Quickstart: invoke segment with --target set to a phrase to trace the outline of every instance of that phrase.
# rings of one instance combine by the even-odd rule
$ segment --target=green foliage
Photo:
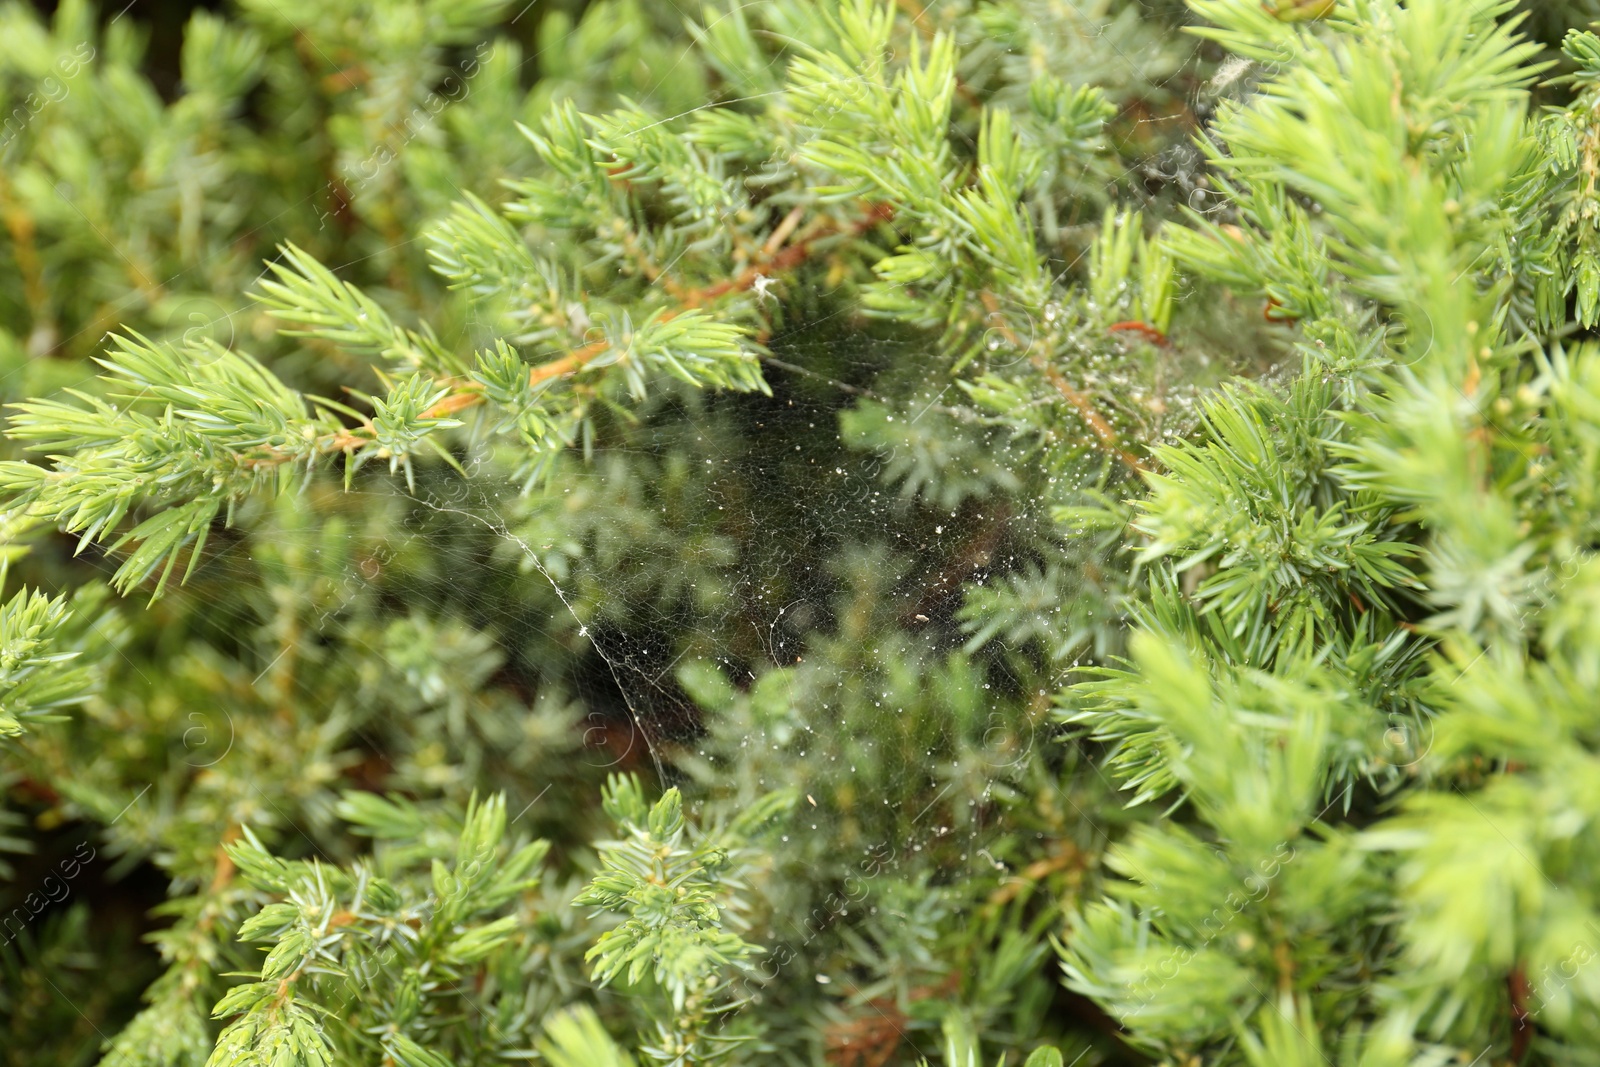
[[[546,1061],[557,1067],[632,1067],[634,1060],[619,1049],[591,1008],[579,1007],[564,1012],[547,1021],[540,1051]]]
[[[502,952],[518,926],[515,915],[494,916],[538,883],[533,873],[548,848],[547,843],[507,844],[507,817],[503,795],[468,805],[451,854],[418,855],[411,842],[419,820],[407,804],[352,797],[344,813],[380,840],[393,837],[400,822],[401,844],[392,858],[380,849],[372,865],[359,864],[350,872],[313,862],[280,860],[263,849],[250,830],[227,851],[243,882],[270,901],[238,927],[238,939],[267,945],[257,980],[236,986],[213,1007],[213,1016],[229,1020],[207,1064],[334,1063],[355,1053],[334,1051],[339,1045],[366,1046],[395,1062],[428,1067],[449,1062],[449,1052],[429,1050],[430,1043],[447,1049],[463,1040],[460,1033],[437,1035],[441,1022],[472,1003],[461,987],[486,960]],[[496,1036],[492,1018],[483,1017],[491,1040]]]
[[[601,908],[625,916],[621,924],[603,933],[585,956],[593,961],[593,978],[602,988],[620,977],[628,987],[638,987],[646,976],[661,992],[670,1010],[669,1018],[658,1023],[657,1038],[640,1050],[650,1062],[681,1064],[715,1061],[730,1053],[741,1037],[709,1032],[712,1020],[742,1005],[725,999],[735,978],[757,949],[725,926],[724,911],[749,889],[749,877],[759,854],[752,838],[792,805],[793,798],[774,793],[749,807],[716,832],[690,837],[680,792],[674,787],[648,807],[637,779],[612,777],[604,794],[603,807],[628,839],[599,844],[601,870],[574,904]]]
[[[1228,390],[1209,400],[1199,442],[1165,450],[1136,522],[1142,559],[1156,561],[1132,661],[1076,688],[1068,717],[1114,745],[1109,766],[1150,798],[1180,787],[1186,804],[1172,822],[1139,829],[1110,853],[1111,900],[1082,910],[1060,948],[1070,984],[1107,1004],[1144,1044],[1166,1051],[1230,1048],[1247,1063],[1311,1062],[1412,1063],[1487,1055],[1581,1063],[1594,1011],[1583,969],[1590,907],[1587,859],[1553,842],[1587,820],[1583,771],[1546,777],[1545,759],[1586,761],[1588,744],[1557,726],[1593,698],[1554,680],[1586,675],[1594,646],[1571,630],[1587,564],[1583,518],[1546,487],[1584,453],[1562,449],[1588,418],[1554,398],[1576,386],[1589,346],[1565,343],[1565,294],[1575,293],[1576,326],[1591,319],[1574,198],[1583,186],[1569,132],[1588,123],[1586,91],[1534,124],[1523,117],[1537,49],[1516,36],[1509,4],[1468,7],[1422,1],[1341,6],[1327,28],[1273,28],[1243,6],[1196,5],[1223,28],[1215,36],[1251,59],[1291,53],[1295,60],[1217,124],[1212,155],[1241,205],[1241,225],[1170,231],[1168,245],[1182,264],[1263,294],[1303,325],[1303,376],[1280,391]],[[1584,34],[1567,41],[1583,85]],[[1516,706],[1541,711],[1508,730]]]
[[[49,598],[39,592],[22,589],[0,608],[0,736],[15,737],[23,734],[23,722],[62,722],[65,717],[49,715],[49,711],[83,702],[96,680],[87,665],[71,663],[82,655],[82,626],[73,626],[73,612],[61,598]],[[81,598],[92,605],[92,595]]]
[[[179,43],[73,0],[47,20],[15,2],[0,9],[0,358],[8,401],[0,498],[0,708],[6,896],[0,1011],[12,1045],[52,1062],[148,1067],[583,1064],[959,1065],[1591,1063],[1600,1039],[1597,894],[1600,406],[1600,38],[1578,27],[1593,6],[1435,0],[842,0],[707,4],[244,0],[189,16]]]

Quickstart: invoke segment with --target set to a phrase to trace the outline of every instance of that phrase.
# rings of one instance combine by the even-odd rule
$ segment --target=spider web
[[[486,435],[467,432],[459,458],[466,476],[430,468],[410,490],[398,479],[360,478],[339,513],[397,514],[399,525],[379,539],[362,530],[344,534],[343,555],[329,551],[330,525],[272,526],[273,556],[303,577],[322,574],[333,589],[310,622],[315,637],[331,646],[349,638],[345,608],[364,597],[392,624],[421,619],[489,637],[494,668],[479,670],[468,654],[395,662],[392,648],[368,647],[393,678],[425,690],[431,679],[515,690],[530,708],[548,697],[571,709],[581,739],[572,756],[594,778],[610,770],[643,770],[663,786],[690,779],[686,765],[744,752],[778,752],[755,788],[796,787],[803,798],[782,842],[812,837],[806,856],[839,850],[873,859],[874,873],[921,870],[918,854],[940,848],[965,865],[939,874],[947,882],[1012,870],[1003,853],[1015,832],[1000,805],[956,818],[948,798],[966,788],[935,750],[905,751],[888,779],[862,778],[847,753],[914,739],[898,723],[931,710],[904,706],[905,687],[886,682],[872,667],[936,671],[968,642],[957,616],[965,588],[1018,567],[1026,535],[1051,523],[1042,503],[977,489],[948,505],[910,492],[891,455],[847,435],[840,417],[864,402],[892,402],[896,418],[956,420],[962,410],[949,380],[932,377],[909,390],[880,382],[930,352],[931,340],[866,330],[857,307],[781,278],[759,295],[790,307],[824,308],[773,334],[766,371],[774,396],[665,393],[635,426],[562,463],[551,486],[526,494]],[[977,654],[979,766],[964,769],[988,799],[1022,789],[1030,762],[1047,761],[1048,719],[1023,710],[1035,696],[1009,661],[1038,654],[1001,637]],[[716,735],[718,714],[688,693],[689,668],[720,673],[737,700],[749,700],[767,674],[786,670],[789,712],[736,738]],[[248,520],[237,537],[208,556],[195,587],[170,591],[178,613],[210,620],[218,646],[234,642],[229,616],[206,611],[206,589],[259,583]],[[1119,176],[1177,188],[1192,207],[1224,211],[1195,179],[1199,153],[1182,145]],[[193,767],[212,767],[232,749],[234,724],[208,720],[191,741]],[[865,731],[845,746],[830,736],[846,701],[874,704]],[[1202,115],[1217,91],[1237,91],[1246,78],[1238,73],[1189,93],[1190,110]],[[858,813],[899,803],[919,797],[907,820],[874,821]],[[245,310],[196,305],[195,312],[213,329]],[[989,457],[1001,469],[1027,461],[1002,441]],[[382,752],[387,742],[366,726],[351,731],[368,750]],[[840,652],[852,633],[894,649]],[[1109,836],[1055,782],[1051,783],[1101,840]],[[283,816],[316,853],[319,833]],[[529,781],[527,814],[551,783]],[[810,943],[808,928],[775,931],[778,938]],[[280,662],[261,655],[259,684]],[[848,902],[826,917],[837,922],[851,914]],[[843,786],[862,793],[841,804]],[[893,838],[870,834],[892,824]]]

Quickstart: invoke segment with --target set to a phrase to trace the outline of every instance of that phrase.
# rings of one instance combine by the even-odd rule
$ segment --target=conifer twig
[[[1010,325],[1002,322],[999,329],[1007,341],[1014,346],[1024,350],[1030,361],[1044,376],[1054,389],[1071,404],[1105,449],[1133,471],[1140,472],[1147,469],[1146,464],[1136,455],[1124,447],[1112,426],[1096,408],[1088,396],[1071,384],[1064,374],[1050,364],[1035,341],[1024,346]],[[980,297],[986,309],[992,314],[999,313],[999,301],[991,292],[983,292]]]
[[[694,310],[725,296],[754,289],[761,279],[774,273],[796,269],[813,254],[817,242],[831,236],[844,235],[858,237],[894,217],[893,206],[881,203],[867,204],[865,216],[849,226],[825,225],[803,239],[784,247],[783,242],[796,231],[804,212],[798,207],[789,212],[763,244],[763,257],[735,277],[683,293],[678,307],[664,312],[658,321],[669,321],[685,311]],[[575,374],[610,348],[607,341],[595,341],[582,346],[562,356],[530,368],[528,375],[530,386]],[[477,405],[484,399],[483,391],[474,383],[464,383],[425,412],[422,418],[443,418]],[[330,450],[336,451],[351,446],[339,443]],[[363,439],[351,438],[358,443]]]

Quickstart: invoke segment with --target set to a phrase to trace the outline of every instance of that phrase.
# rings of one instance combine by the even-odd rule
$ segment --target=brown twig
[[[481,401],[481,394],[472,390],[470,386],[465,386],[443,398],[424,412],[422,418],[429,419],[446,418]]]
[[[881,223],[891,220],[895,213],[892,205],[880,203],[868,204],[867,214],[855,223],[845,227],[828,226],[786,247],[776,248],[774,240],[785,230],[792,232],[798,223],[794,212],[784,219],[763,248],[765,255],[761,261],[752,265],[736,277],[699,289],[688,291],[683,297],[683,308],[693,309],[733,292],[746,291],[755,287],[758,279],[782,271],[793,269],[810,257],[817,241],[842,234],[854,237],[862,236]],[[767,253],[768,246],[774,249]]]
[[[863,1016],[829,1027],[825,1037],[825,1060],[833,1067],[884,1067],[901,1046],[911,1021],[894,996],[880,996],[868,1001],[866,1006],[875,1012],[876,1016]],[[908,999],[913,1003],[934,999],[945,999],[955,994],[960,988],[960,971],[953,971],[937,984],[914,987],[908,991]]]
[[[34,328],[49,325],[49,303],[35,240],[35,224],[32,216],[11,198],[8,181],[0,173],[0,212],[13,241],[14,257],[23,282],[23,292]]]
[[[1533,1036],[1533,1028],[1528,1003],[1532,991],[1522,966],[1518,964],[1507,978],[1514,1022],[1511,1045],[1511,1062],[1520,1064],[1525,1056]]]
[[[536,366],[529,370],[529,384],[535,385],[548,380],[574,374],[610,348],[607,342],[598,341],[584,345],[564,356]],[[465,384],[436,403],[424,412],[421,417],[427,419],[444,418],[476,405],[484,399],[482,391],[474,384]],[[664,318],[670,318],[674,313],[669,312]]]
[[[767,257],[774,255],[795,230],[804,215],[804,205],[796,205],[772,232],[762,247],[762,254]]]
[[[563,357],[535,367],[530,370],[529,379],[531,385],[536,385],[541,382],[575,373],[595,358],[604,353],[609,347],[606,342],[601,341],[588,344]]]
[[[1006,879],[988,898],[988,904],[992,907],[1002,907],[1016,898],[1024,889],[1041,882],[1052,874],[1077,868],[1081,869],[1088,858],[1069,840],[1061,839],[1057,841],[1052,854],[1031,864],[1017,875]]]
[[[825,225],[816,232],[784,248],[783,243],[797,228],[803,213],[800,206],[789,212],[763,244],[763,257],[735,277],[704,287],[681,293],[679,307],[667,310],[660,319],[668,320],[687,310],[696,309],[724,296],[753,289],[759,280],[774,273],[794,269],[811,256],[818,241],[836,235],[861,236],[880,224],[893,218],[894,210],[890,204],[868,204],[865,216],[849,226]],[[563,356],[530,368],[529,385],[572,375],[609,350],[609,342],[595,341],[584,345]],[[474,406],[483,401],[483,393],[477,385],[468,383],[461,385],[423,413],[423,418],[443,418]],[[358,446],[366,439],[348,438]],[[340,450],[348,446],[338,443],[332,450]]]
[[[1138,333],[1151,343],[1160,347],[1170,347],[1170,340],[1166,334],[1148,323],[1135,320],[1127,320],[1111,324],[1106,331],[1111,333],[1122,332],[1133,332]]]
[[[1114,429],[1083,392],[1074,387],[1058,369],[1050,365],[1034,341],[1024,346],[1013,329],[1002,321],[1000,331],[1007,341],[1015,347],[1024,349],[1032,363],[1059,394],[1071,404],[1105,449],[1135,472],[1147,470],[1145,463],[1122,445]],[[981,293],[982,302],[991,315],[999,315],[999,301],[992,293]]]
[[[222,891],[231,882],[236,870],[235,864],[227,850],[227,845],[239,839],[242,835],[240,825],[230,824],[224,831],[221,841],[215,849],[216,866],[209,888],[209,894],[214,895]]]
[[[315,451],[324,455],[339,452],[350,452],[370,444],[373,440],[371,426],[343,429],[317,439]],[[303,457],[305,453],[299,453],[273,446],[266,446],[261,454],[236,456],[237,462],[248,468],[277,467]]]
[[[321,85],[325,92],[332,94],[367,84],[371,77],[370,73],[363,64],[358,64],[326,75],[321,80]]]
[[[913,23],[919,31],[926,35],[932,35],[934,29],[928,19],[925,8],[915,0],[897,0],[897,6],[910,17]]]
[[[1284,323],[1295,322],[1299,320],[1298,316],[1286,310],[1281,303],[1269,295],[1266,300],[1262,315],[1264,321],[1272,323]]]

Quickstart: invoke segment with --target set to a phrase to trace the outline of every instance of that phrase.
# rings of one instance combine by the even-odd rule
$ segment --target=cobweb
[[[637,423],[562,461],[549,484],[526,493],[492,437],[467,432],[456,455],[466,473],[424,469],[411,489],[399,478],[363,476],[334,508],[346,528],[306,517],[332,492],[321,484],[294,521],[269,521],[272,564],[325,585],[308,622],[319,643],[350,644],[352,604],[377,618],[359,639],[397,689],[398,707],[434,709],[450,703],[443,690],[474,687],[507,691],[528,708],[557,706],[579,740],[560,752],[594,783],[607,771],[642,771],[662,787],[687,781],[714,795],[716,771],[738,754],[765,753],[754,789],[795,786],[802,796],[783,842],[813,839],[799,854],[879,857],[874,872],[919,869],[918,853],[939,849],[957,863],[942,879],[1004,876],[1016,863],[1000,857],[1016,832],[999,802],[1029,784],[1048,783],[1100,841],[1111,835],[1077,804],[1053,748],[1047,697],[1067,679],[1072,663],[1039,667],[1040,650],[997,637],[970,654],[975,702],[960,708],[979,764],[960,768],[941,763],[961,746],[911,751],[922,736],[903,721],[953,713],[944,697],[907,709],[907,685],[885,675],[913,669],[912,689],[966,684],[949,672],[971,636],[957,617],[967,589],[1025,568],[1029,540],[1051,523],[1045,505],[998,488],[1025,458],[999,437],[985,460],[1001,472],[939,470],[941,478],[967,478],[972,488],[945,500],[929,485],[911,494],[895,456],[848,433],[840,416],[874,401],[901,417],[961,429],[962,396],[946,377],[885,383],[922,359],[933,367],[932,339],[873,329],[831,291],[793,292],[787,279],[772,298],[811,312],[769,339],[771,397],[664,391]],[[1116,176],[1137,191],[1223,212],[1196,177],[1202,161],[1193,146],[1181,144]],[[178,604],[261,581],[250,521],[272,518],[266,505],[209,557],[193,585],[166,594]],[[710,670],[723,679],[733,704],[751,703],[764,675],[785,670],[788,714],[732,716],[698,702],[689,689]],[[184,742],[201,768],[225,759],[234,724],[211,720]],[[884,779],[861,775],[849,757],[881,744],[905,747]],[[1189,111],[1204,118],[1220,90],[1238,91],[1246,72],[1225,69],[1214,86],[1189,87]],[[539,825],[538,803],[570,767],[540,777],[535,759],[518,808]],[[230,617],[194,604],[219,646],[237,641]],[[377,723],[353,726],[351,744],[381,754],[389,745]],[[870,710],[845,741],[833,736],[844,700]],[[860,814],[915,798],[916,809],[887,820]],[[377,535],[362,513],[398,520]],[[278,663],[262,652],[258,684]],[[316,833],[293,826],[314,853]],[[240,309],[229,309],[207,323],[231,322]],[[972,458],[952,448],[951,463]]]

